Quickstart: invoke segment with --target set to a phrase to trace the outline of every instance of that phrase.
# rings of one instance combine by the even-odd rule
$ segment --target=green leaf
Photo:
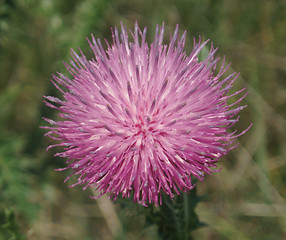
[[[0,209],[0,239],[10,240],[20,240],[25,239],[24,235],[21,234],[19,228],[18,224],[16,221],[16,219],[14,211],[10,209]]]

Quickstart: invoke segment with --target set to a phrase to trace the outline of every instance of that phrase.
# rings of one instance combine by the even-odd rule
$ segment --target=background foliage
[[[286,168],[285,164],[286,148],[285,130],[286,116],[286,1],[282,0],[199,0],[60,0],[0,0],[0,240],[13,239],[49,240],[63,239],[70,240],[85,239],[159,239],[156,228],[152,225],[145,224],[144,209],[127,200],[120,200],[113,204],[104,198],[97,201],[89,199],[90,191],[82,192],[80,188],[69,189],[63,182],[68,173],[57,173],[52,170],[64,166],[63,161],[52,156],[55,150],[46,153],[45,149],[50,143],[39,126],[45,124],[41,117],[51,117],[56,114],[43,105],[42,95],[56,95],[57,93],[49,80],[51,74],[59,71],[65,73],[62,61],[68,60],[70,48],[80,47],[87,55],[91,54],[85,38],[93,32],[97,38],[106,38],[110,41],[110,26],[120,26],[120,21],[132,28],[136,19],[140,26],[148,26],[148,37],[150,42],[154,34],[155,25],[166,21],[166,38],[178,23],[182,32],[187,29],[188,37],[186,47],[188,53],[191,49],[193,36],[201,35],[204,40],[210,38],[219,49],[218,55],[226,55],[226,60],[232,62],[232,71],[241,72],[237,87],[247,86],[250,92],[245,102],[249,106],[242,114],[238,127],[241,132],[253,121],[254,125],[246,135],[240,138],[240,146],[231,152],[220,164],[223,168],[221,172],[207,178],[205,183],[197,183],[197,195],[208,197],[197,205],[196,211],[201,221],[208,225],[194,231],[193,235],[194,239],[237,239],[241,240],[256,239],[283,239],[286,235]]]

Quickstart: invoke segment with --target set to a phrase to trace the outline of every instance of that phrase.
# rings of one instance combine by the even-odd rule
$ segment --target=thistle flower
[[[50,96],[45,96],[47,106],[57,109],[62,120],[56,121],[43,118],[52,125],[46,128],[50,131],[46,134],[59,142],[48,147],[63,146],[63,152],[54,154],[67,159],[67,167],[59,170],[71,169],[72,173],[66,180],[73,175],[78,176],[76,185],[84,185],[83,189],[95,187],[101,195],[108,193],[115,199],[121,194],[123,198],[133,194],[134,201],[146,205],[151,202],[157,205],[162,203],[161,195],[163,191],[172,198],[181,191],[187,191],[193,189],[192,177],[203,180],[206,174],[218,171],[216,164],[233,146],[233,141],[247,130],[237,135],[227,130],[239,120],[238,114],[245,106],[238,105],[247,93],[233,103],[228,105],[228,99],[246,90],[242,89],[227,96],[239,74],[234,73],[224,78],[222,76],[230,65],[225,67],[224,60],[221,67],[215,72],[219,58],[215,58],[216,49],[211,47],[208,57],[200,63],[198,55],[207,42],[195,41],[192,52],[188,56],[184,50],[186,32],[179,38],[177,25],[168,45],[163,44],[164,25],[157,26],[154,41],[150,46],[146,43],[146,27],[142,32],[136,24],[130,41],[125,26],[121,25],[121,34],[115,27],[112,31],[113,42],[111,46],[106,42],[108,50],[104,49],[99,39],[88,40],[95,57],[89,61],[80,50],[80,56],[72,49],[70,64],[64,64],[72,76],[70,78],[59,73],[51,81],[63,96],[63,100]]]

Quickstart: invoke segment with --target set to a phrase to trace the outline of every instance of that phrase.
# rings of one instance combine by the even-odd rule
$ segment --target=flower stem
[[[159,208],[152,208],[151,213],[147,216],[147,220],[150,223],[156,224],[158,228],[159,239],[170,240],[193,240],[190,232],[204,225],[199,222],[197,214],[195,212],[195,208],[197,204],[201,199],[196,194],[196,189],[192,189],[189,193],[183,193],[177,196],[173,200],[168,196],[164,194],[162,204]]]

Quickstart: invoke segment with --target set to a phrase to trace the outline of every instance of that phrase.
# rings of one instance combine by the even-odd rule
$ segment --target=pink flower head
[[[235,139],[242,134],[229,133],[228,129],[238,121],[238,113],[246,106],[239,106],[240,101],[245,97],[246,93],[234,103],[228,105],[228,99],[246,90],[242,89],[233,94],[227,95],[238,75],[234,73],[224,78],[222,76],[228,67],[221,66],[215,74],[215,70],[219,59],[214,57],[217,50],[211,47],[208,57],[200,63],[198,55],[207,42],[195,41],[192,52],[188,56],[184,50],[186,32],[179,38],[178,25],[167,46],[163,42],[164,26],[157,26],[154,42],[149,46],[146,42],[146,27],[142,32],[135,23],[135,28],[130,41],[125,26],[121,25],[121,34],[115,27],[112,31],[113,42],[111,46],[107,43],[107,50],[104,49],[99,39],[92,38],[89,44],[95,56],[89,61],[80,50],[81,56],[72,50],[70,64],[64,64],[72,76],[70,78],[60,73],[51,80],[55,86],[63,95],[63,100],[50,96],[45,96],[47,105],[60,111],[61,121],[45,120],[50,123],[48,135],[60,143],[47,147],[63,146],[64,151],[55,155],[67,158],[67,169],[72,169],[72,175],[78,176],[76,185],[81,184],[84,188],[95,187],[101,195],[109,192],[114,199],[121,193],[123,197],[129,197],[132,192],[134,200],[144,205],[151,203],[157,205],[162,202],[161,193],[164,192],[172,198],[181,191],[188,191],[194,187],[191,176],[203,181],[206,174],[216,171],[218,160],[227,153]]]

